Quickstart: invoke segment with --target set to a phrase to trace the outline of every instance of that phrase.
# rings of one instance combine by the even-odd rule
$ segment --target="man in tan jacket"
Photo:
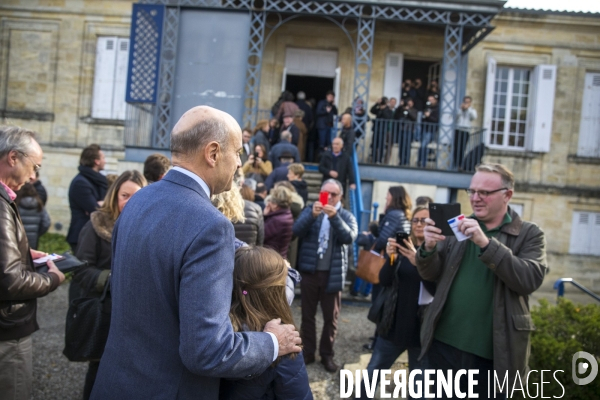
[[[440,370],[478,370],[476,391],[480,398],[487,398],[488,386],[493,394],[493,377],[495,372],[500,383],[507,376],[511,385],[517,372],[522,379],[526,372],[530,349],[530,333],[534,328],[529,311],[528,296],[540,286],[547,271],[544,233],[534,224],[523,221],[508,205],[514,192],[514,176],[506,167],[500,164],[484,164],[477,167],[468,192],[474,214],[460,222],[459,230],[471,238],[460,242],[454,237],[444,237],[431,219],[427,220],[424,243],[417,252],[417,267],[423,279],[437,282],[436,296],[427,311],[421,332],[422,355],[427,354],[429,368]],[[464,375],[459,389],[466,394],[467,379]],[[492,386],[487,382],[490,371]]]

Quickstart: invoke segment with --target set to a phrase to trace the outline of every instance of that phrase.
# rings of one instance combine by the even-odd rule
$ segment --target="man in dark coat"
[[[230,221],[211,204],[209,196],[230,190],[236,170],[241,167],[239,153],[242,147],[242,132],[235,119],[226,113],[207,106],[198,106],[184,113],[173,129],[170,142],[174,168],[160,181],[141,190],[128,201],[113,230],[113,253],[111,282],[112,304],[111,327],[91,399],[181,399],[200,398],[208,400],[218,400],[220,378],[249,378],[266,370],[278,356],[300,351],[298,334],[291,325],[282,325],[277,319],[267,322],[263,332],[234,332],[229,316],[233,281],[234,255],[234,229]]]
[[[289,151],[284,151],[279,158],[280,165],[271,172],[265,181],[265,185],[267,190],[271,190],[277,182],[287,180],[288,170],[288,166],[294,162],[294,157]]]
[[[432,95],[427,98],[426,108],[423,114],[423,122],[427,122],[429,124],[424,124],[421,133],[421,146],[418,155],[418,166],[425,168],[428,160],[435,157],[434,150],[427,147],[434,139],[437,135],[438,126],[437,125],[439,121],[439,106],[437,98]]]
[[[304,115],[302,119],[307,129],[310,130],[313,124],[313,113],[312,106],[306,101],[306,97],[305,92],[301,91],[297,93],[297,99],[296,103],[301,110],[304,111]]]
[[[261,208],[261,210],[264,210],[265,206],[265,199],[268,193],[268,191],[264,183],[257,183],[255,193],[254,203],[258,204]]]
[[[75,254],[79,234],[84,225],[90,220],[90,214],[94,211],[102,204],[108,188],[108,184],[105,176],[99,173],[105,168],[105,156],[99,145],[95,144],[91,144],[82,151],[80,158],[79,174],[72,180],[69,190],[69,201],[71,213],[71,221],[67,236],[67,240]]]
[[[319,148],[322,150],[329,147],[331,143],[331,129],[333,126],[334,117],[339,113],[334,103],[335,97],[334,92],[330,90],[326,94],[326,98],[322,100],[317,104],[316,113],[316,129],[318,130],[319,140]]]
[[[297,268],[301,273],[301,292],[302,323],[301,329],[304,346],[305,363],[309,364],[315,361],[315,352],[317,347],[316,322],[315,318],[318,304],[320,301],[324,321],[319,348],[322,363],[327,371],[334,372],[339,370],[333,359],[334,355],[333,349],[341,303],[341,296],[348,267],[348,257],[349,245],[357,238],[358,229],[355,217],[341,206],[343,195],[342,185],[334,179],[328,179],[323,184],[320,191],[329,193],[328,203],[324,205],[318,201],[311,206],[305,208],[293,227],[293,233],[302,240]]]
[[[281,165],[280,156],[285,152],[290,153],[293,157],[293,162],[299,162],[301,161],[299,152],[297,147],[291,143],[291,133],[288,131],[283,131],[281,135],[281,141],[273,146],[269,154],[269,159],[273,165],[273,169],[275,169]]]
[[[319,166],[319,170],[323,175],[323,182],[329,179],[337,179],[342,185],[345,192],[346,189],[347,181],[349,181],[351,189],[356,189],[356,184],[355,177],[350,155],[342,151],[344,144],[343,140],[340,138],[335,138],[332,143],[332,150],[327,152],[323,153]]]

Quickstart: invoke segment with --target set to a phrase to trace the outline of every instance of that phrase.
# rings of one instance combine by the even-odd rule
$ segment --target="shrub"
[[[66,251],[70,250],[70,245],[66,241],[66,237],[60,234],[54,233],[46,233],[40,237],[38,246],[37,250],[52,254],[52,253],[61,254]]]
[[[588,385],[578,385],[573,382],[572,375],[572,356],[579,351],[584,351],[596,356],[597,361],[600,354],[600,306],[595,304],[584,305],[576,304],[564,298],[560,298],[556,306],[552,305],[545,299],[540,300],[540,306],[532,309],[532,317],[537,329],[531,334],[531,355],[529,363],[530,370],[537,370],[538,374],[531,374],[529,383],[532,399],[535,394],[533,382],[540,384],[540,370],[551,370],[552,373],[545,373],[543,382],[551,382],[544,384],[544,397],[549,396],[561,397],[563,390],[551,375],[556,370],[563,370],[565,373],[557,372],[556,377],[564,387],[564,399],[591,400],[600,398],[600,375]],[[588,372],[580,377],[588,377]],[[542,398],[540,393],[537,398]]]

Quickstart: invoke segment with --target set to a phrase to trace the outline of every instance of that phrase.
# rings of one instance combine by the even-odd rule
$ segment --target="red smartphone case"
[[[328,204],[329,194],[328,192],[320,192],[319,199],[323,206]]]

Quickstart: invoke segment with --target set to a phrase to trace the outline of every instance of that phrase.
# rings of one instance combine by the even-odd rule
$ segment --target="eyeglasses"
[[[41,165],[37,164],[34,163],[29,157],[29,155],[21,151],[17,151],[21,154],[26,158],[32,163],[34,168],[34,172],[38,173],[41,168]]]
[[[331,197],[336,197],[340,196],[341,193],[328,192]]]
[[[475,194],[479,194],[478,195],[480,199],[484,199],[488,197],[490,195],[497,192],[504,190],[510,190],[507,188],[498,188],[500,189],[492,190],[493,191],[479,190],[467,189],[465,190],[470,197],[474,197]]]
[[[418,223],[425,225],[426,223],[426,218],[414,218],[410,221],[414,224],[420,224]]]

